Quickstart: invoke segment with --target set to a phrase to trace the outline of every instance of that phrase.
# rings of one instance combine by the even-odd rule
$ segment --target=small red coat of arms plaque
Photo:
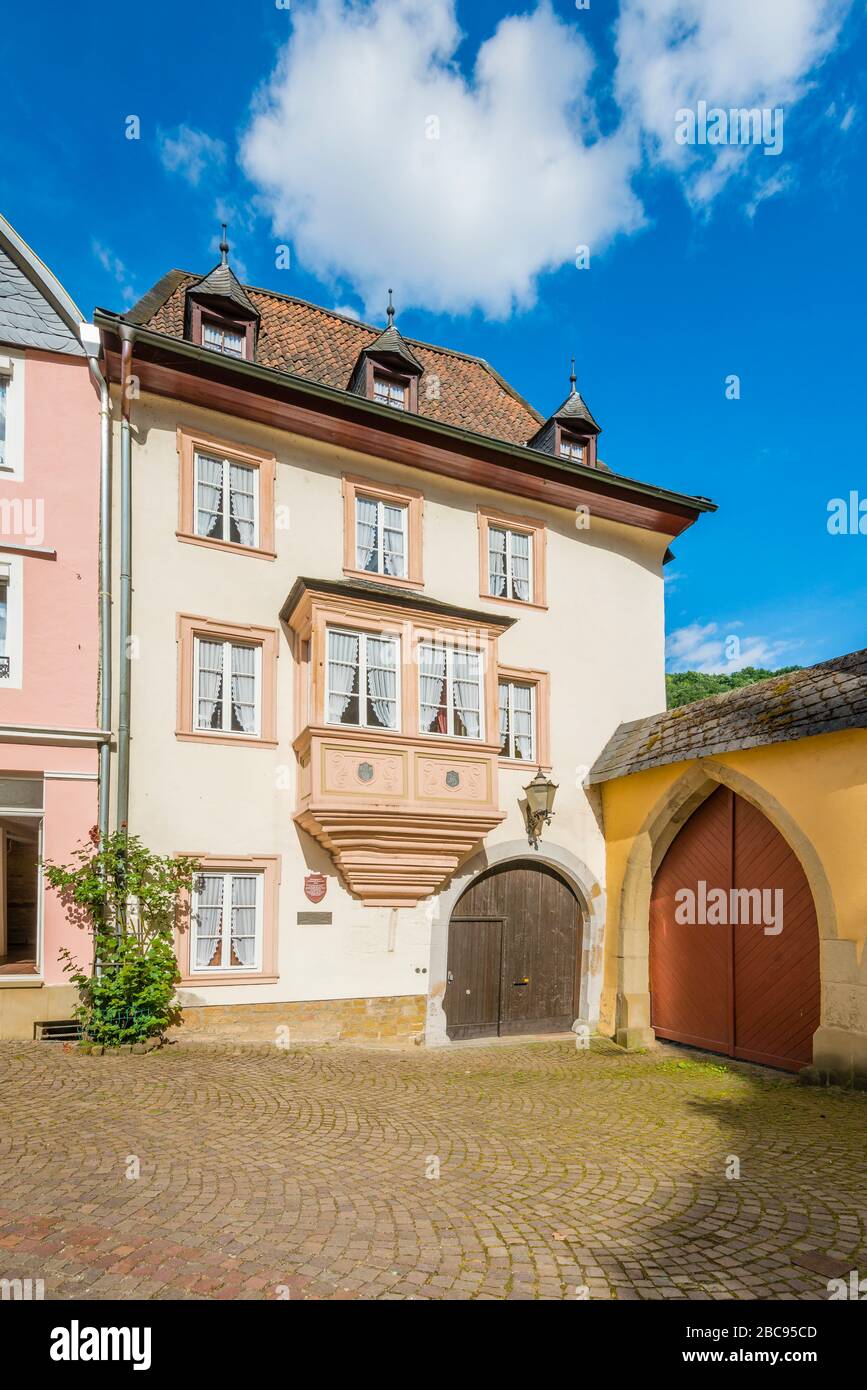
[[[327,891],[327,880],[325,876],[320,873],[310,873],[305,877],[304,884],[304,889],[306,897],[313,903],[321,902],[325,896]]]

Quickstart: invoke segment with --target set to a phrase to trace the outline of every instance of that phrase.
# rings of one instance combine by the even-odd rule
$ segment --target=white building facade
[[[117,399],[128,398],[132,446],[132,613],[130,634],[117,633],[130,664],[129,826],[154,850],[198,857],[190,927],[178,940],[186,1028],[249,1037],[444,1041],[505,1031],[535,1032],[598,1022],[604,924],[605,847],[598,807],[583,785],[587,771],[618,724],[664,708],[663,564],[670,541],[708,504],[611,474],[596,457],[598,426],[574,386],[562,409],[545,421],[480,360],[404,340],[391,321],[383,334],[297,300],[239,286],[225,258],[202,280],[173,271],[127,316],[98,315]],[[558,784],[553,817],[531,846],[524,789],[537,772]]]

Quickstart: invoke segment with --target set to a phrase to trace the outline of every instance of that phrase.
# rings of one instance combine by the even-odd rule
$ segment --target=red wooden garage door
[[[650,919],[651,1021],[657,1035],[729,1055],[793,1070],[812,1062],[812,1035],[819,1024],[820,993],[818,928],[812,895],[801,865],[783,837],[756,808],[721,786],[693,813],[667,852],[654,880]],[[691,905],[682,890],[691,890],[695,922],[678,921]],[[732,890],[749,890],[751,921],[742,921],[747,900],[743,892],[734,897]],[[710,909],[701,910],[714,889],[723,889],[724,899],[710,897]]]

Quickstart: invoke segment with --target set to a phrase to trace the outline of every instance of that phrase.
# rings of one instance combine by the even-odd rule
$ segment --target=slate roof
[[[620,725],[592,767],[588,783],[599,783],[660,766],[726,752],[799,739],[849,728],[867,728],[867,648],[815,666],[786,673],[665,712]]]
[[[561,421],[577,420],[592,426],[596,432],[601,432],[598,424],[578,391],[573,390],[558,410],[552,412],[552,418]]]
[[[398,357],[406,363],[407,367],[415,372],[421,373],[423,369],[421,364],[412,352],[406,341],[394,325],[390,325],[371,343],[363,350],[369,354],[380,354]]]
[[[384,336],[382,330],[302,300],[249,286],[244,288],[252,305],[261,314],[256,354],[259,365],[294,374],[339,390],[348,390],[359,355]],[[483,359],[409,339],[401,339],[430,379],[439,378],[438,393],[419,389],[418,415],[513,444],[525,445],[538,431],[543,418]],[[185,292],[201,278],[185,271],[169,271],[124,317],[127,321],[182,340],[184,334]]]
[[[258,311],[251,301],[229,265],[221,262],[216,265],[212,271],[190,290],[196,296],[213,296],[229,300],[250,315],[258,316]]]
[[[79,356],[83,355],[83,349],[77,335],[77,325],[83,319],[80,311],[50,271],[4,218],[0,217],[0,343],[33,348]]]

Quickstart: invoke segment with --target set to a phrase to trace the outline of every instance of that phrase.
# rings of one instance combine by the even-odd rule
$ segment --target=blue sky
[[[614,470],[679,490],[713,497],[720,506],[674,545],[667,608],[672,668],[728,669],[748,663],[810,663],[867,645],[867,535],[829,535],[828,503],[853,491],[864,498],[865,100],[866,38],[862,0],[591,0],[496,4],[453,0],[294,0],[181,6],[160,1],[104,16],[88,7],[15,7],[4,19],[5,158],[0,162],[0,208],[51,267],[88,315],[95,304],[123,309],[173,265],[204,273],[215,262],[220,216],[230,221],[231,256],[248,281],[380,320],[393,283],[403,333],[487,357],[527,398],[546,413],[564,398],[571,354],[576,354],[579,386],[603,428],[600,453]],[[783,110],[783,148],[680,145],[674,137],[677,109],[734,105]],[[589,269],[575,267],[576,247],[589,246]],[[726,665],[726,638],[738,637],[733,667]],[[140,120],[140,139],[127,139],[128,116]],[[736,375],[739,399],[727,399],[726,378]],[[290,265],[278,269],[277,247],[288,246]]]

